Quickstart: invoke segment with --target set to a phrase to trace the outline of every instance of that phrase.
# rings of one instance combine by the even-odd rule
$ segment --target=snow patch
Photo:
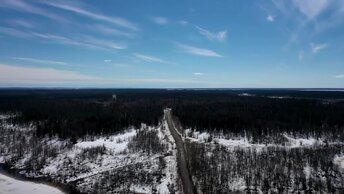
[[[267,98],[276,99],[289,99],[292,97],[286,96],[267,96]]]
[[[285,134],[282,135],[288,140],[287,146],[291,147],[292,148],[305,147],[309,147],[317,145],[323,145],[324,143],[320,138],[319,140],[312,138],[307,138],[309,139],[303,138],[293,138]]]
[[[1,114],[0,115],[0,120],[5,120],[11,117],[11,115]]]
[[[100,146],[104,146],[108,149],[118,153],[126,149],[129,141],[132,138],[136,135],[136,130],[132,129],[123,134],[110,136],[109,138],[102,137],[93,141],[86,141],[78,142],[78,143],[74,145],[79,148],[90,148]]]
[[[252,143],[248,138],[244,137],[226,138],[222,135],[213,135],[207,132],[201,132],[189,129],[184,129],[184,133],[187,139],[201,143],[209,143],[219,144],[226,147],[231,148],[250,148],[254,149],[259,150],[269,147],[278,147],[291,149],[292,148],[300,148],[316,146],[322,146],[326,143],[321,139],[316,139],[311,137],[307,138],[294,138],[286,134],[281,135],[286,139],[286,143],[282,144],[268,144]],[[339,142],[333,142],[329,144],[342,144]]]
[[[255,96],[255,94],[245,93],[242,93],[238,94],[238,96],[242,96],[249,97]]]
[[[304,170],[303,171],[306,177],[306,179],[309,179],[312,171],[312,167],[308,164],[304,167]]]
[[[333,160],[333,162],[336,166],[337,165],[342,169],[344,169],[344,156],[343,155],[341,156],[336,155]]]
[[[229,189],[233,191],[244,191],[246,188],[246,183],[244,179],[245,178],[239,177],[241,178],[232,179],[234,180],[227,185],[229,185]]]
[[[43,184],[39,184],[27,181],[23,181],[17,180],[7,176],[0,174],[0,193],[3,194],[22,194],[26,193],[33,194],[40,194],[44,193],[55,194],[63,194],[63,192],[56,188]]]

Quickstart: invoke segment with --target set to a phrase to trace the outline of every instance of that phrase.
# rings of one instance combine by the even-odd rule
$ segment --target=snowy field
[[[0,194],[63,194],[63,192],[56,188],[43,184],[39,184],[27,181],[23,181],[17,180],[7,176],[0,173]]]

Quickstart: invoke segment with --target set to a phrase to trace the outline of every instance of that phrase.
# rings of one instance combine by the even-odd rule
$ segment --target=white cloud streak
[[[67,63],[65,62],[52,60],[38,59],[34,58],[22,57],[15,57],[14,59],[30,62],[34,63],[47,64],[63,65],[67,65]]]
[[[326,43],[321,44],[311,43],[310,42],[310,46],[313,54],[314,53],[315,54],[324,49],[328,46]]]
[[[103,25],[91,25],[86,27],[92,31],[98,33],[100,32],[106,35],[111,35],[121,37],[129,38],[133,38],[136,36],[133,33],[129,32],[122,31],[112,27],[110,27]]]
[[[106,50],[111,50],[115,49],[117,50],[126,49],[127,47],[126,45],[115,43],[111,41],[107,40],[104,40],[96,38],[89,36],[80,36],[83,38],[77,37],[79,38],[71,38],[57,35],[53,34],[46,34],[42,33],[30,32],[21,31],[11,28],[0,27],[0,34],[4,34],[6,35],[15,37],[32,39],[37,38],[47,41],[60,44],[67,45],[79,46],[83,48],[88,48]]]
[[[226,38],[227,31],[226,30],[215,33],[213,33],[207,30],[196,25],[193,26],[198,30],[199,33],[207,38],[212,41],[215,40],[216,40],[220,42],[224,42]]]
[[[0,64],[0,82],[10,84],[25,84],[52,83],[72,83],[77,82],[92,81],[96,79],[94,77],[82,75],[78,73],[70,71],[60,70],[52,68],[48,68],[26,67],[18,66],[14,65]]]
[[[14,26],[18,26],[26,28],[33,28],[35,26],[33,22],[21,19],[12,19],[7,21],[10,25]]]
[[[108,22],[131,30],[138,30],[137,26],[131,22],[123,18],[117,17],[112,16],[112,17],[107,16],[100,14],[94,13],[90,11],[77,7],[70,5],[58,3],[50,1],[45,1],[44,4],[60,9],[67,11],[73,12],[73,13],[77,14],[96,20]]]
[[[65,22],[68,20],[66,20],[62,17],[55,14],[47,11],[38,7],[28,3],[21,0],[2,0],[0,4],[0,7],[11,9],[22,12],[38,15],[51,19],[57,21],[61,22]]]
[[[21,38],[32,38],[32,34],[21,31],[11,28],[1,27],[0,25],[0,34],[4,34],[10,36]]]
[[[168,19],[163,17],[158,16],[156,17],[152,17],[152,21],[157,24],[161,25],[165,25],[168,24],[169,20],[168,22]]]
[[[341,75],[336,75],[335,78],[342,79],[344,79],[344,74],[339,74]]]
[[[215,84],[210,82],[192,80],[176,79],[149,78],[135,79],[112,79],[102,78],[80,74],[80,73],[72,71],[49,68],[28,67],[18,66],[19,65],[0,64],[0,86],[9,86],[13,85],[20,86],[24,86],[30,84],[44,85],[49,86],[58,84],[67,85],[83,84],[90,85],[117,85],[122,86],[125,84],[131,85],[132,84],[138,85],[136,84]]]
[[[194,72],[196,73],[192,73],[196,76],[203,76],[205,74],[200,72]]]
[[[152,62],[161,63],[168,64],[172,64],[174,65],[175,63],[168,61],[165,60],[157,57],[143,54],[138,53],[134,53],[134,56],[137,58],[147,62]]]
[[[194,47],[192,46],[181,44],[177,44],[178,47],[181,48],[184,52],[195,55],[207,57],[223,57],[223,56],[214,51],[207,49]]]
[[[185,26],[189,24],[189,22],[184,20],[181,20],[177,22],[179,24]]]
[[[82,36],[84,37],[83,39],[85,43],[101,47],[109,49],[116,49],[120,50],[128,48],[127,47],[127,46],[123,44],[119,44],[108,40],[104,40],[92,37],[93,36]]]

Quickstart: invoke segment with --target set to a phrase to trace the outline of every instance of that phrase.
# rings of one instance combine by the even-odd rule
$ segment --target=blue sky
[[[344,0],[241,0],[184,1],[174,0],[157,1],[117,0],[50,1],[36,0],[0,0],[0,87],[62,87],[167,88],[198,88],[289,87],[316,87],[337,88],[344,87]]]

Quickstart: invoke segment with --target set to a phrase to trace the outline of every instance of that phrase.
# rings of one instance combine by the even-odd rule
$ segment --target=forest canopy
[[[87,135],[114,133],[130,126],[138,127],[143,123],[150,125],[157,125],[162,116],[164,107],[172,107],[174,115],[178,117],[184,127],[210,131],[214,130],[237,134],[247,133],[257,137],[265,135],[286,132],[319,135],[326,133],[343,137],[344,115],[344,92],[338,91],[269,90],[174,90],[152,89],[29,89],[1,89],[0,94],[0,113],[15,113],[19,116],[12,119],[16,123],[24,123],[31,122],[37,125],[37,135],[58,135],[62,137],[80,137]]]

